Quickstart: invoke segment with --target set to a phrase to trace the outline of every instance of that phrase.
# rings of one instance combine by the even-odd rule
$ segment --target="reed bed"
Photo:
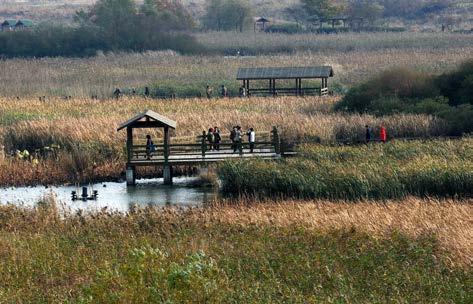
[[[351,86],[367,79],[386,69],[402,66],[424,71],[430,73],[439,74],[454,68],[460,63],[470,58],[473,51],[471,43],[471,35],[441,35],[431,34],[430,42],[424,47],[411,46],[399,49],[399,45],[405,45],[402,41],[395,40],[391,44],[399,42],[398,46],[376,49],[350,48],[350,42],[345,42],[345,35],[297,36],[261,36],[262,43],[272,43],[272,38],[263,37],[279,37],[292,45],[292,39],[300,39],[315,45],[324,41],[335,44],[343,44],[339,49],[328,49],[321,51],[301,51],[289,54],[279,54],[238,57],[213,55],[203,56],[184,56],[171,52],[151,52],[131,54],[112,53],[83,59],[75,58],[9,59],[0,61],[0,96],[22,97],[57,96],[88,97],[95,95],[105,98],[112,96],[112,92],[118,87],[122,89],[150,87],[154,93],[156,88],[175,92],[178,96],[189,92],[205,94],[205,87],[208,83],[215,87],[224,83],[233,91],[240,85],[235,79],[237,68],[242,67],[333,65],[335,77],[329,81],[329,86],[337,92],[342,93]],[[375,34],[378,40],[385,36],[390,37],[389,33]],[[417,41],[418,36],[412,33],[411,41]],[[359,36],[359,43],[364,43],[364,36]],[[353,37],[346,41],[355,41],[357,36]],[[233,52],[242,47],[235,46]],[[209,35],[210,39],[218,35]],[[370,44],[376,45],[376,40]],[[233,37],[233,33],[227,35]]]
[[[410,195],[448,197],[471,197],[473,193],[473,138],[465,138],[461,140],[394,142],[383,144],[372,144],[354,147],[334,147],[311,145],[301,148],[297,157],[276,163],[260,161],[244,162],[227,162],[220,168],[219,175],[223,183],[223,192],[261,197],[273,196],[311,198],[322,198],[356,200],[367,198],[381,199],[392,198],[402,198]]]
[[[32,210],[10,206],[0,206],[0,295],[5,302],[44,302],[53,303],[74,302],[89,303],[100,302],[139,303],[162,302],[210,303],[233,302],[258,303],[382,302],[386,301],[403,302],[467,303],[471,299],[472,259],[472,201],[404,199],[404,201],[379,203],[367,201],[356,204],[321,201],[304,202],[292,201],[253,205],[253,201],[242,200],[238,206],[216,204],[210,208],[174,209],[134,209],[126,214],[104,212],[61,216],[53,200],[47,199]]]
[[[288,140],[300,139],[319,140],[324,143],[333,143],[338,140],[354,141],[363,139],[365,123],[375,126],[382,124],[386,126],[391,137],[427,137],[445,134],[447,129],[443,121],[432,117],[420,115],[399,115],[387,117],[376,117],[369,115],[349,115],[331,112],[332,107],[339,98],[335,97],[322,98],[318,97],[297,98],[293,97],[281,97],[277,98],[223,99],[156,100],[140,98],[125,98],[118,100],[98,100],[82,99],[64,100],[56,98],[45,101],[30,99],[21,100],[4,98],[0,100],[0,142],[7,154],[13,151],[26,149],[30,151],[53,145],[60,145],[59,161],[42,160],[38,166],[32,166],[7,157],[0,158],[0,185],[13,185],[41,183],[62,182],[71,176],[82,175],[87,180],[119,177],[123,169],[116,171],[120,163],[125,163],[125,132],[116,132],[118,125],[146,109],[151,109],[178,122],[178,126],[173,135],[173,142],[197,142],[202,131],[214,126],[219,126],[226,137],[232,126],[239,124],[244,128],[253,127],[260,134],[269,132],[273,126],[278,126],[282,130],[284,138]],[[136,142],[144,141],[146,133],[150,133],[156,143],[161,140],[162,134],[149,130],[135,133]],[[96,167],[93,172],[90,168],[94,162]],[[54,174],[48,175],[48,170]]]

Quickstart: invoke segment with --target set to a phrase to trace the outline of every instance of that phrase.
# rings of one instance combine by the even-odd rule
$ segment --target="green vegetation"
[[[44,201],[33,211],[0,206],[0,277],[0,296],[3,302],[78,303],[260,303],[380,302],[416,303],[467,303],[471,300],[472,286],[467,284],[472,278],[471,270],[459,268],[447,264],[449,254],[441,249],[435,237],[430,235],[411,237],[399,232],[391,232],[380,238],[376,238],[354,228],[334,229],[327,232],[305,228],[296,224],[280,227],[264,224],[253,225],[224,223],[229,220],[223,216],[217,220],[207,217],[205,212],[192,210],[184,212],[143,210],[135,210],[126,215],[100,213],[88,216],[79,214],[61,220],[53,207]]]
[[[211,0],[207,3],[205,15],[202,18],[202,24],[205,29],[210,30],[222,31],[223,30],[239,30],[241,33],[245,27],[249,27],[253,22],[253,17],[249,3],[247,1],[237,0]]]
[[[297,157],[271,163],[262,161],[228,162],[221,167],[219,175],[223,182],[223,192],[238,195],[248,195],[261,197],[272,196],[310,198],[322,198],[356,200],[366,198],[380,199],[405,197],[409,195],[424,196],[453,196],[468,197],[473,195],[473,139],[467,138],[462,140],[395,142],[384,144],[373,144],[351,147],[306,146],[301,148]]]
[[[133,51],[138,52],[148,50],[165,50],[169,49],[185,53],[198,52],[201,48],[192,36],[177,31],[189,29],[192,24],[189,20],[188,15],[179,8],[154,6],[148,0],[143,6],[139,15],[135,2],[131,0],[100,0],[88,11],[81,11],[77,13],[75,18],[77,22],[77,26],[53,25],[42,24],[32,31],[9,31],[0,33],[0,55],[6,57],[35,57],[58,56],[93,56],[99,51]]]
[[[446,120],[450,125],[450,135],[457,135],[473,132],[473,78],[473,60],[469,60],[460,65],[458,69],[438,76],[433,76],[407,69],[396,69],[386,71],[361,84],[350,89],[344,98],[336,105],[335,109],[354,112],[369,112],[380,116],[398,113],[422,113],[437,116]]]

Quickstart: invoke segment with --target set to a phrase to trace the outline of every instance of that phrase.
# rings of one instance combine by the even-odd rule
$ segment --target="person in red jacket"
[[[381,126],[380,131],[380,141],[384,143],[385,143],[387,139],[387,135],[386,130],[383,126]]]

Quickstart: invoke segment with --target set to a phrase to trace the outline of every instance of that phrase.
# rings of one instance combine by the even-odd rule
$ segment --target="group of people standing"
[[[368,143],[376,140],[373,136],[373,132],[372,128],[368,125],[365,125],[365,139],[366,143]],[[380,126],[379,141],[382,141],[380,142],[385,143],[387,140],[387,134],[386,129],[384,126]]]
[[[222,99],[223,98],[229,97],[229,93],[228,88],[224,85],[223,84],[220,86],[219,95]],[[239,97],[241,97],[241,98],[249,96],[249,95],[246,88],[243,86],[242,85],[239,89]],[[206,88],[206,96],[209,100],[210,99],[213,97],[213,88],[209,85],[207,85]]]
[[[219,151],[220,149],[221,138],[220,134],[220,130],[219,128],[215,126],[214,128],[209,128],[207,134],[204,130],[203,133],[203,138],[208,144],[208,150],[214,150]]]
[[[256,137],[255,132],[253,128],[249,128],[244,135],[241,126],[233,126],[229,137],[231,141],[231,148],[235,154],[238,151],[243,154],[243,138],[245,134],[248,138],[250,153],[254,152]],[[220,130],[217,126],[213,128],[209,128],[207,132],[203,131],[203,137],[207,143],[208,147],[208,150],[212,150],[219,151],[222,138],[220,134]]]

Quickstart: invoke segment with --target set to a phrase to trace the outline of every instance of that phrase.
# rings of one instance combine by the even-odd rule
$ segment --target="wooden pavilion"
[[[314,66],[312,67],[288,67],[266,68],[240,68],[237,73],[237,80],[240,80],[248,95],[260,94],[265,95],[271,95],[275,96],[280,94],[287,95],[294,95],[298,96],[305,95],[318,95],[323,96],[328,94],[328,78],[335,76],[331,66]],[[304,87],[302,83],[303,79],[321,79],[321,87]],[[276,80],[293,80],[295,85],[290,87],[276,87]],[[250,87],[250,81],[268,81],[268,87],[259,87],[254,88]]]
[[[257,30],[261,31],[265,31],[266,29],[266,24],[271,22],[267,19],[263,17],[261,17],[256,20],[254,24],[254,32],[258,31]]]
[[[120,125],[117,131],[119,131],[126,128],[127,132],[127,140],[126,144],[127,154],[127,160],[126,179],[128,185],[134,185],[136,180],[136,165],[133,161],[133,156],[137,149],[146,149],[146,146],[138,146],[133,144],[133,130],[136,128],[161,128],[164,130],[163,151],[164,157],[163,168],[164,184],[172,184],[172,171],[169,162],[170,148],[169,150],[170,142],[170,129],[175,129],[177,125],[176,122],[157,113],[151,110],[147,110],[144,112],[139,114]],[[151,160],[148,162],[142,162],[141,165],[152,165],[155,163]]]

